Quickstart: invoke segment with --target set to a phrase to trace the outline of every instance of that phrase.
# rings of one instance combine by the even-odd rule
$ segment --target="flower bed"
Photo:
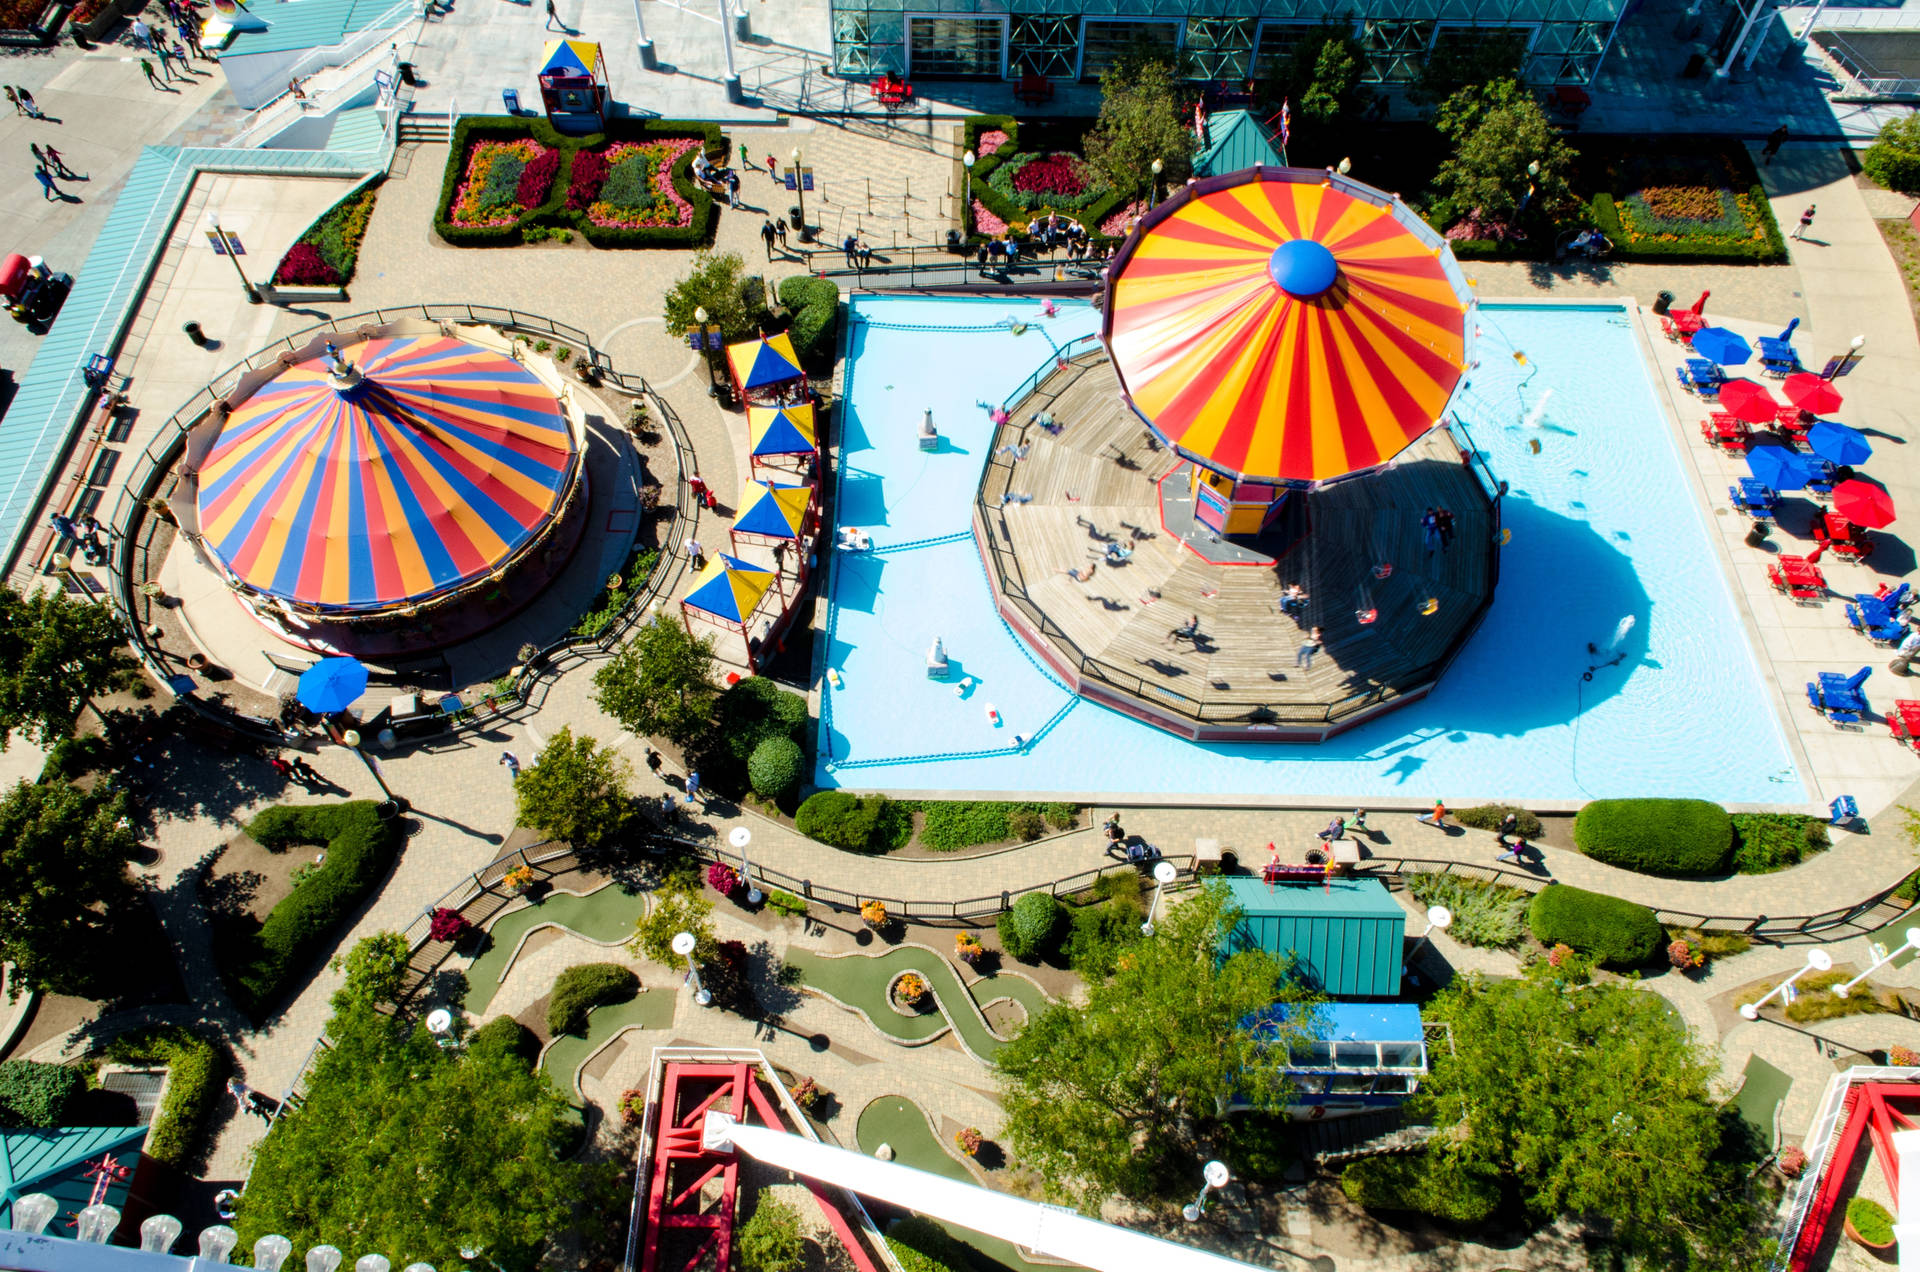
[[[362,240],[377,199],[377,188],[369,185],[343,199],[313,224],[289,250],[274,272],[271,283],[282,286],[345,286],[353,277]]]

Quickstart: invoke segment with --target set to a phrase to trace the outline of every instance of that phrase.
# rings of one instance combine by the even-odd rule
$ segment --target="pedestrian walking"
[[[555,0],[546,0],[546,25],[550,28],[557,20],[557,13]],[[564,24],[561,29],[565,29]]]
[[[766,253],[766,258],[770,262],[774,245],[777,235],[776,228],[771,218],[767,218],[763,222],[761,233]]]
[[[1810,205],[1801,215],[1798,224],[1790,237],[1796,240],[1803,239],[1815,217],[1816,205]]]
[[[509,771],[511,779],[517,780],[521,770],[520,762],[515,754],[504,749],[499,758],[498,763],[506,767]]]
[[[1312,628],[1307,638],[1298,648],[1296,658],[1296,667],[1310,671],[1314,655],[1321,650],[1323,643],[1323,629],[1317,626]]]
[[[1769,134],[1762,152],[1766,164],[1770,165],[1772,160],[1790,136],[1789,129],[1783,123]]]
[[[687,776],[685,787],[689,807],[696,798],[700,799],[703,809],[705,805],[705,801],[702,791],[700,775],[697,770],[690,770]]]
[[[64,199],[66,195],[56,187],[52,174],[43,166],[36,168],[34,174],[43,187],[43,199],[48,200]]]
[[[153,66],[150,60],[144,58],[139,61],[141,69],[150,85],[156,88],[161,88],[161,82],[156,78]]]
[[[1445,830],[1445,820],[1448,815],[1448,811],[1442,800],[1436,799],[1434,807],[1431,813],[1416,817],[1416,821],[1434,826]]]

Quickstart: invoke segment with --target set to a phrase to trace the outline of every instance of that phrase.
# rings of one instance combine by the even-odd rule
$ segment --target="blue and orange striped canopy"
[[[811,486],[783,484],[750,479],[744,486],[740,505],[733,528],[737,532],[794,540],[799,537],[813,493]]]
[[[773,571],[723,553],[716,553],[710,559],[682,603],[688,607],[708,613],[735,624],[746,624],[775,578]]]
[[[508,356],[447,337],[376,338],[343,351],[363,375],[351,388],[336,388],[322,359],[299,363],[265,384],[230,416],[201,467],[198,504],[205,542],[237,580],[261,593],[303,605],[338,610],[377,609],[422,599],[488,575],[534,539],[562,505],[576,473],[578,454],[565,414],[551,391]]]
[[[810,404],[777,407],[749,406],[747,413],[750,454],[755,457],[813,453],[817,448],[814,407]]]
[[[1182,187],[1146,217],[1113,268],[1103,337],[1129,403],[1168,445],[1208,468],[1248,481],[1313,482],[1384,463],[1437,423],[1469,361],[1471,292],[1443,240],[1393,196],[1320,170],[1256,167]]]

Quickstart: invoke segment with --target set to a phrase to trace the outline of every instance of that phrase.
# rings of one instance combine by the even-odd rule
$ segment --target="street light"
[[[1153,872],[1156,886],[1146,921],[1141,925],[1142,934],[1151,937],[1154,932],[1154,920],[1164,887],[1177,879],[1178,870],[1172,863],[1163,860],[1156,865]]]
[[[749,828],[737,825],[729,834],[729,843],[741,853],[741,876],[747,887],[749,904],[757,905],[764,899],[764,895],[754,883],[751,873],[751,868],[746,849],[752,838]]]
[[[239,261],[235,243],[221,225],[217,212],[209,212],[208,217],[208,225],[220,243],[221,248],[232,262],[243,286],[247,302],[251,304],[262,304],[262,296],[246,276]]]
[[[1230,1175],[1227,1165],[1217,1160],[1207,1161],[1203,1169],[1203,1186],[1195,1201],[1182,1208],[1182,1216],[1188,1222],[1197,1222],[1204,1212],[1206,1199],[1210,1190],[1222,1187],[1229,1181]]]
[[[704,1007],[712,1003],[712,995],[702,985],[692,956],[697,943],[692,932],[681,931],[672,938],[671,947],[673,952],[687,958],[688,962],[687,979],[693,990],[693,998],[697,1005]]]
[[[806,216],[804,204],[804,174],[800,167],[803,152],[795,146],[790,152],[790,169],[794,178],[799,224],[794,227],[803,242],[807,241]]]

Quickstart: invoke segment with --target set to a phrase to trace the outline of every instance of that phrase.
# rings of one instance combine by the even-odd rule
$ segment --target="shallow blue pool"
[[[967,525],[992,426],[979,402],[1001,403],[1071,340],[1098,329],[1092,309],[1066,305],[1051,319],[1023,300],[856,298],[842,439],[839,522],[870,532],[874,554],[837,553],[830,584],[828,684],[824,686],[817,782],[863,789],[1181,796],[1572,800],[1615,795],[1696,795],[1726,802],[1797,803],[1806,796],[1732,598],[1625,314],[1613,307],[1483,306],[1479,367],[1454,403],[1496,474],[1510,483],[1501,581],[1489,616],[1431,696],[1321,745],[1197,745],[1077,699],[1039,666],[997,617]],[[925,652],[936,634],[975,691],[965,700],[925,676]],[[1621,663],[1593,671],[1589,642],[1607,646],[1630,617]],[[937,453],[920,452],[913,433],[928,407],[946,441]],[[1006,318],[1030,324],[1015,336]]]

